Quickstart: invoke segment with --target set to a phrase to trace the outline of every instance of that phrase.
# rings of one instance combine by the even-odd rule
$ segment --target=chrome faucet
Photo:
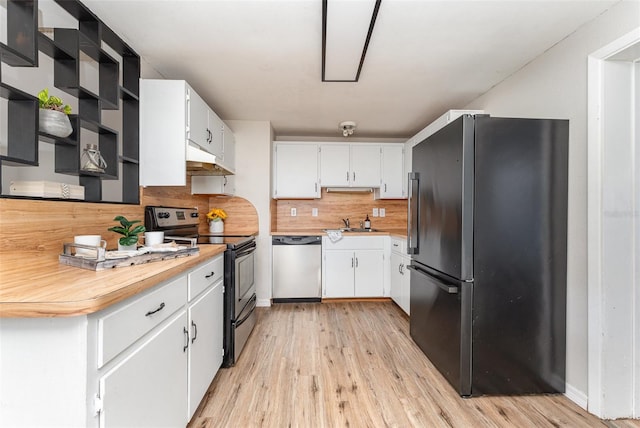
[[[347,219],[342,219],[342,220],[344,223],[346,228],[350,228],[350,225],[348,217]]]

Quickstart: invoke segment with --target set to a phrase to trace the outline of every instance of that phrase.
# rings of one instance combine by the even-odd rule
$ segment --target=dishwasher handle
[[[272,239],[272,245],[321,245],[321,236],[273,236]]]

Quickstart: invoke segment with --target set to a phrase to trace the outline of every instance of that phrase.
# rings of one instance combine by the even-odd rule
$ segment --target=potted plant
[[[68,137],[73,131],[68,115],[71,114],[71,108],[68,104],[64,104],[62,100],[55,96],[50,96],[47,87],[38,93],[39,107],[40,107],[39,116],[39,127],[40,131],[59,137]]]
[[[207,220],[209,223],[209,229],[210,233],[220,233],[224,232],[224,221],[227,217],[227,213],[223,209],[215,208],[209,211],[206,216]]]
[[[123,237],[119,238],[118,247],[118,251],[134,251],[137,249],[138,235],[145,232],[145,228],[144,225],[133,226],[137,223],[141,223],[141,220],[128,221],[124,216],[115,216],[114,221],[119,221],[120,226],[111,227],[107,230],[123,235]]]

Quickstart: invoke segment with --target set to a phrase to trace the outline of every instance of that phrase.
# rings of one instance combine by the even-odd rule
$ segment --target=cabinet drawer
[[[407,240],[402,238],[391,237],[391,251],[406,255],[407,253]]]
[[[132,297],[132,302],[107,313],[98,319],[98,367],[101,367],[117,355],[184,305],[187,286],[187,277],[184,275],[150,293],[136,299]]]
[[[336,242],[332,242],[328,237],[324,236],[322,244],[323,246],[323,250],[336,250],[347,249],[351,250],[368,249],[384,249],[384,244],[385,236],[374,236],[370,237],[366,236],[354,236],[348,237],[343,234],[343,238]]]
[[[189,292],[188,297],[189,301],[196,297],[208,287],[223,278],[224,266],[223,256],[221,255],[199,267],[189,274]]]

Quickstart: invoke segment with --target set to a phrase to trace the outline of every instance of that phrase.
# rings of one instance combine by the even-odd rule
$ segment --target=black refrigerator
[[[483,115],[464,115],[413,147],[412,171],[409,175],[409,211],[408,250],[412,256],[410,280],[410,335],[429,359],[461,396],[534,394],[565,392],[568,147],[568,120],[500,118]]]

